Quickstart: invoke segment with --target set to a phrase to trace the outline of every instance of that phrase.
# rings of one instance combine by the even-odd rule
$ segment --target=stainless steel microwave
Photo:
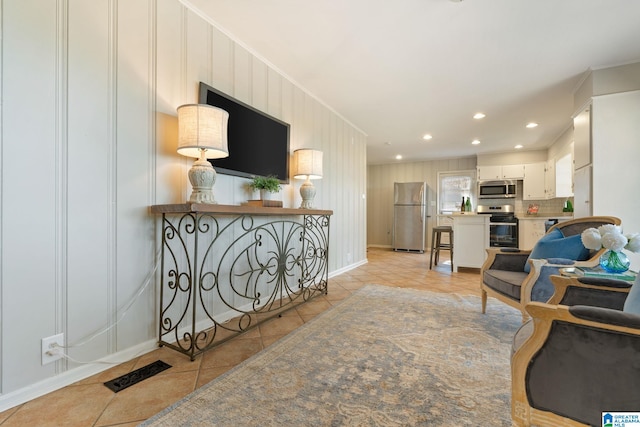
[[[498,181],[480,181],[478,188],[478,195],[480,199],[491,199],[512,198],[516,198],[516,187],[517,189],[516,181],[512,180],[502,180]]]

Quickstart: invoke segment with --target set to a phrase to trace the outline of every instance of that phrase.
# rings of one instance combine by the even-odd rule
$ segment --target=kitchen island
[[[468,213],[455,213],[451,214],[454,239],[454,244],[453,271],[457,273],[458,267],[475,268],[481,268],[486,256],[486,249],[490,247],[489,238],[489,229],[490,215],[479,215],[474,212]]]

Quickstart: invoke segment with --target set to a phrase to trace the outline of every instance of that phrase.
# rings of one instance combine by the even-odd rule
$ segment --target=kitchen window
[[[475,169],[470,171],[438,172],[438,214],[445,215],[460,211],[462,199],[470,196],[473,210],[477,209],[476,208],[475,187],[476,173]]]

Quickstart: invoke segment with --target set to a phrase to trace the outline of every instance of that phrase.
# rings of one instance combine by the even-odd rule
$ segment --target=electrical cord
[[[114,323],[96,331],[87,337],[74,344],[64,346],[54,343],[51,345],[51,349],[45,353],[51,356],[60,356],[75,363],[84,364],[98,363],[115,364],[124,363],[122,362],[111,362],[103,361],[99,359],[94,361],[78,361],[66,354],[65,349],[80,347],[90,342],[99,336],[107,332],[116,326],[122,321],[136,301],[144,292],[154,277],[160,262],[160,251],[158,251],[154,259],[154,264],[152,269],[132,299],[124,306],[115,312],[122,312]],[[143,353],[145,351],[140,351],[136,356]]]

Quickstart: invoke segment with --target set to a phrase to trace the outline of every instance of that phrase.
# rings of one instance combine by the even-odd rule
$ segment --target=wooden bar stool
[[[432,228],[432,238],[430,258],[430,269],[432,269],[433,261],[435,252],[435,265],[438,265],[440,250],[446,250],[450,251],[451,265],[451,270],[453,273],[453,230],[451,226],[436,226]],[[443,233],[448,233],[449,239],[449,243],[443,243],[441,238]]]

